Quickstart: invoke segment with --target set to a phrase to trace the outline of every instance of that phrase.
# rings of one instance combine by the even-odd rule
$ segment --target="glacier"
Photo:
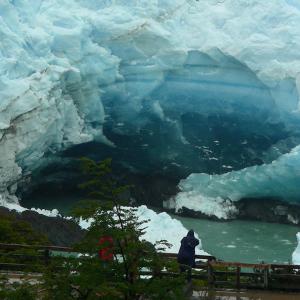
[[[172,201],[177,210],[184,206],[202,210],[207,214],[217,211],[220,218],[235,212],[230,203],[245,197],[276,196],[295,203],[300,199],[299,183],[300,139],[299,113],[300,65],[300,8],[296,0],[276,0],[265,3],[257,0],[172,0],[108,0],[104,1],[62,0],[37,1],[0,0],[0,193],[5,201],[17,203],[16,191],[20,184],[30,185],[35,172],[53,163],[66,164],[63,153],[85,153],[93,147],[93,154],[101,158],[109,153],[116,161],[134,172],[149,173],[159,170],[168,176],[176,173],[181,180],[181,192]]]

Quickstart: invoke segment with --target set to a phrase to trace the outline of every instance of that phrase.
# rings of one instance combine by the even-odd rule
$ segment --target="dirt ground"
[[[194,291],[191,299],[196,300],[196,299],[203,300],[300,300],[300,293],[289,293],[281,292],[261,291],[242,291],[238,292],[228,291],[210,291],[212,292],[204,291]]]

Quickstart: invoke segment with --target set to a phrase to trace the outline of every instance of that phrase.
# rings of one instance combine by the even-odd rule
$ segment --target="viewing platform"
[[[243,298],[213,298],[220,293],[232,295],[238,292],[251,294],[258,290],[263,291],[262,295],[272,291],[281,292],[300,292],[300,265],[282,264],[273,264],[263,263],[259,264],[236,262],[227,262],[219,260],[216,257],[207,255],[196,255],[196,265],[192,270],[192,283],[189,288],[191,293],[196,297],[191,299],[245,299]],[[52,260],[69,257],[78,258],[79,252],[73,248],[56,246],[9,244],[0,243],[0,271],[2,275],[6,275],[12,281],[21,279],[26,273],[28,280],[38,281],[41,274],[39,270],[51,263]],[[177,273],[165,272],[161,272],[161,276],[168,276],[175,277],[180,275],[179,270]],[[176,259],[177,254],[173,253],[161,253],[161,255],[167,258]],[[284,298],[282,293],[282,298],[264,298],[267,299],[298,299],[296,294],[289,298]],[[144,271],[139,274],[144,275],[151,276],[151,272]],[[248,299],[257,299],[254,297]]]

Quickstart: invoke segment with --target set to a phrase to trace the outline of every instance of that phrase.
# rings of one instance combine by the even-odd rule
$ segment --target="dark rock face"
[[[130,197],[134,199],[137,204],[144,204],[161,208],[163,207],[163,201],[167,200],[171,197],[175,195],[179,192],[178,184],[180,179],[173,178],[169,176],[165,176],[159,173],[157,174],[146,175],[140,174],[128,174],[124,183],[128,183],[133,185],[133,186],[130,192],[131,193]]]
[[[67,220],[63,218],[59,217],[49,217],[45,216],[33,211],[25,211],[21,213],[14,211],[10,211],[4,207],[0,207],[0,215],[10,215],[14,217],[19,220],[25,221],[31,224],[34,230],[48,237],[49,240],[52,245],[63,246],[71,246],[78,242],[83,238],[85,231],[80,228],[80,226],[71,220]]]
[[[211,216],[205,214],[199,211],[197,211],[184,207],[182,207],[179,212],[176,213],[174,210],[170,209],[168,209],[169,212],[173,214],[176,214],[181,216],[193,218],[200,219],[207,219],[217,221],[228,221],[226,220],[217,218],[217,217],[213,215]]]
[[[240,219],[254,220],[272,222],[288,224],[300,225],[300,206],[296,205],[290,204],[277,198],[271,198],[267,197],[263,198],[245,198],[235,203],[239,211],[237,218]]]

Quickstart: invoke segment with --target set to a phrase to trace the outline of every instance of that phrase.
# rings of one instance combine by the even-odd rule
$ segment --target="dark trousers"
[[[187,278],[186,276],[188,282],[190,282],[192,278],[192,267],[187,263],[189,262],[184,262],[182,261],[178,263],[180,263],[180,273],[186,273]]]

